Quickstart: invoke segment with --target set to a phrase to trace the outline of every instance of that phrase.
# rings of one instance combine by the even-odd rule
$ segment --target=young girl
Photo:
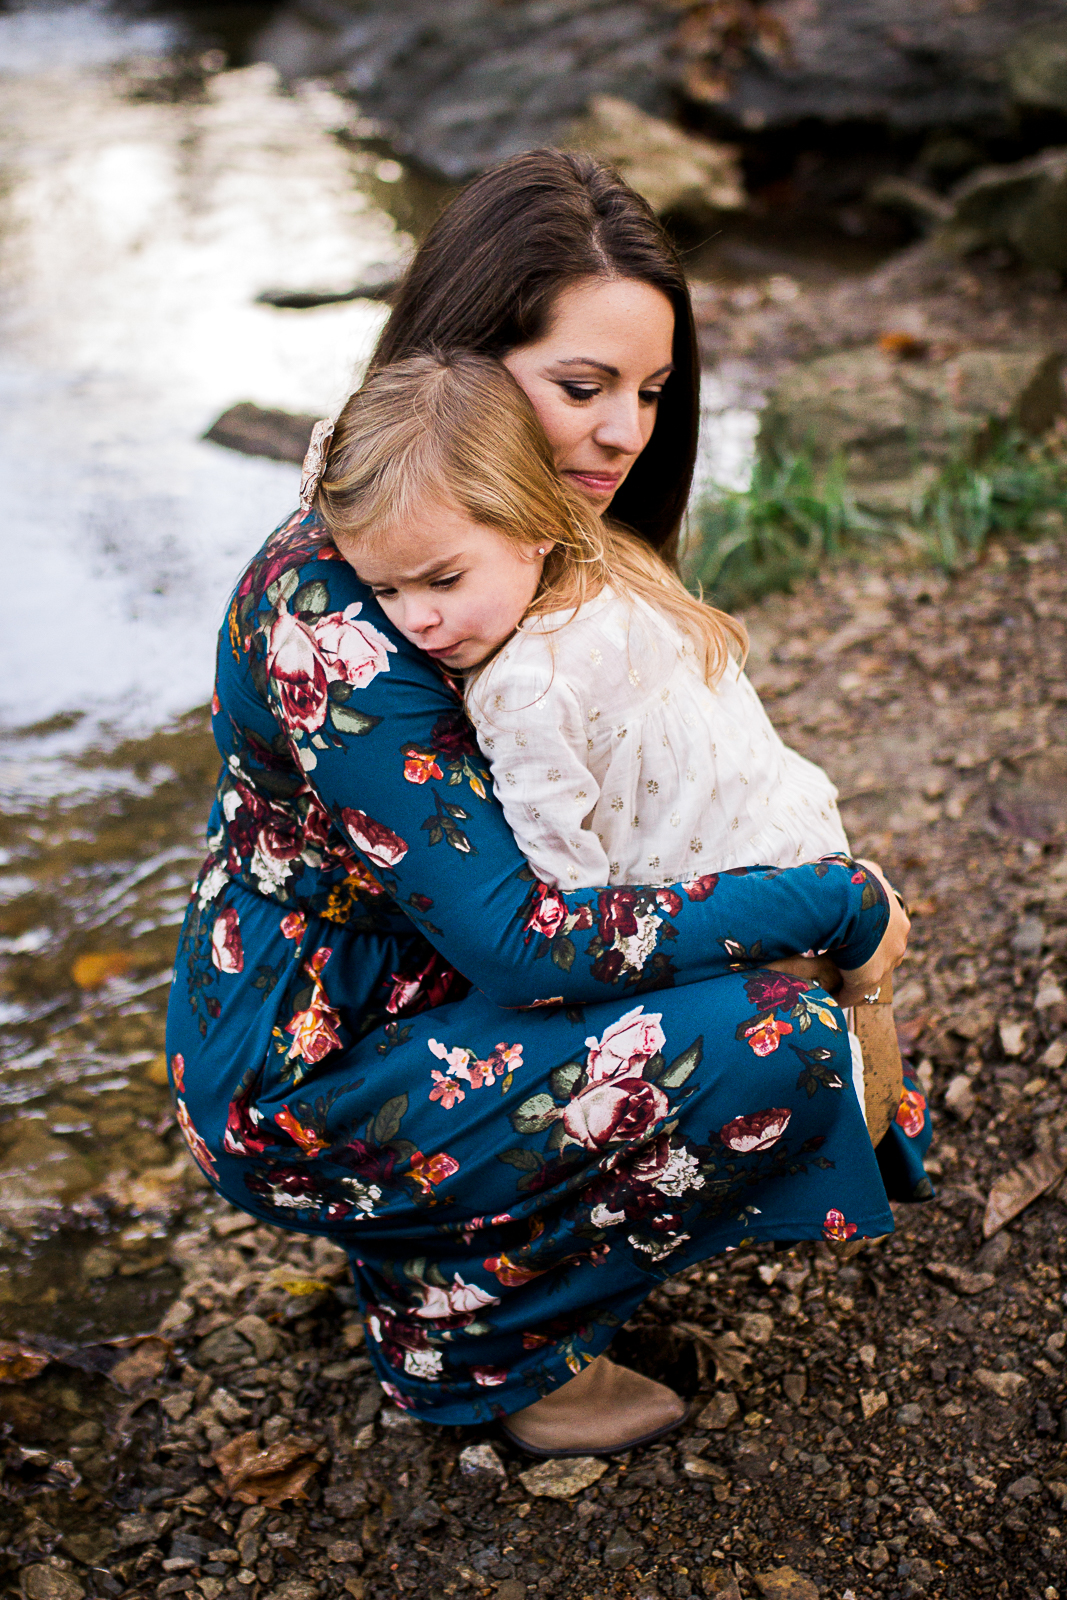
[[[748,640],[741,623],[695,599],[655,552],[633,535],[603,518],[561,481],[534,410],[505,367],[485,357],[426,355],[378,371],[346,404],[331,434],[322,424],[305,473],[304,503],[314,503],[339,548],[401,633],[465,682],[466,704],[510,826],[538,879],[566,889],[607,884],[663,885],[685,880],[692,896],[711,894],[717,872],[754,864],[788,866],[850,851],[828,775],[783,744],[741,667]],[[641,963],[623,937],[602,958],[619,966]],[[863,1105],[862,1063],[854,1046],[857,1090]]]

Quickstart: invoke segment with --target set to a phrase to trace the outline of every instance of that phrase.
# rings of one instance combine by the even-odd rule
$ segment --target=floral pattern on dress
[[[886,922],[883,894],[853,862],[708,874],[677,884],[559,891],[537,881],[508,836],[455,688],[392,630],[313,518],[296,517],[266,543],[233,594],[221,642],[212,724],[223,759],[203,862],[181,937],[168,1026],[168,1050],[182,1133],[210,1182],[265,1222],[334,1237],[348,1248],[376,1371],[388,1395],[432,1421],[482,1422],[543,1394],[598,1355],[650,1286],[692,1261],[748,1238],[823,1237],[829,1212],[859,1233],[885,1232],[891,1221],[851,1087],[841,1012],[815,987],[765,969],[764,961],[815,943],[811,905],[832,905],[833,947],[867,960]],[[915,1157],[924,1141],[894,1127]]]

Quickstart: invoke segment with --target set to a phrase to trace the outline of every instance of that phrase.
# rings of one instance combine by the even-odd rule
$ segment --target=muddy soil
[[[552,1499],[528,1463],[489,1430],[429,1429],[382,1403],[339,1252],[255,1224],[185,1178],[132,1206],[106,1197],[58,1215],[31,1293],[5,1309],[5,1329],[54,1359],[34,1376],[0,1386],[5,1468],[0,1503],[7,1589],[40,1600],[97,1595],[383,1600],[398,1594],[636,1600],[697,1595],[849,1600],[990,1596],[1050,1600],[1067,1593],[1064,1214],[1058,1177],[1067,1162],[1067,681],[1064,670],[1067,528],[1034,546],[995,546],[981,564],[953,580],[910,570],[847,569],[752,610],[753,672],[784,735],[835,775],[855,848],[877,854],[912,904],[915,933],[897,991],[902,1038],[935,1108],[934,1202],[897,1209],[897,1233],[843,1264],[820,1247],[733,1252],[664,1285],[617,1338],[616,1355],[674,1383],[695,1402],[691,1420],[670,1440],[581,1474]],[[1053,1183],[989,1242],[981,1222],[992,1182],[1038,1151]],[[58,1336],[38,1333],[44,1269],[82,1309]],[[164,990],[142,995],[145,1038],[158,1039]],[[105,1335],[148,1333],[157,1322],[169,1345],[106,1346]],[[122,1285],[157,1285],[133,1320]],[[154,1135],[172,1151],[174,1135],[160,1117]],[[182,831],[191,818],[192,788],[178,811]]]

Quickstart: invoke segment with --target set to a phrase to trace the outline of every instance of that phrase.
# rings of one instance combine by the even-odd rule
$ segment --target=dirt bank
[[[991,1183],[1037,1150],[1058,1173],[1067,1158],[1067,1108],[1060,1085],[1067,1017],[1067,684],[1065,680],[1063,531],[1038,548],[999,550],[959,579],[846,571],[753,611],[754,673],[787,737],[834,772],[856,847],[877,851],[915,908],[913,948],[899,989],[901,1022],[936,1112],[935,1202],[899,1211],[897,1235],[843,1266],[813,1248],[740,1252],[666,1284],[618,1339],[617,1354],[673,1381],[697,1401],[694,1418],[670,1443],[611,1462],[599,1480],[560,1501],[542,1495],[525,1462],[489,1432],[427,1429],[382,1404],[337,1252],[295,1241],[195,1196],[166,1249],[178,1296],[161,1325],[174,1350],[142,1346],[143,1374],[116,1366],[114,1349],[0,1388],[7,1445],[2,1509],[8,1585],[37,1600],[76,1600],[82,1594],[292,1599],[483,1594],[629,1600],[706,1595],[828,1597],[1005,1596],[1037,1600],[1067,1591],[1060,1505],[1066,1482],[1060,1203],[1053,1188],[983,1247],[980,1228]],[[121,1273],[126,1245],[113,1238],[111,1273]]]

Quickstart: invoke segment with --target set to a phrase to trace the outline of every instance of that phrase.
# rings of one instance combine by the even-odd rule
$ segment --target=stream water
[[[152,1306],[171,1291],[163,1241],[190,1181],[170,1114],[162,1049],[164,1004],[177,927],[198,861],[216,762],[203,708],[210,695],[215,633],[228,592],[244,561],[295,502],[296,468],[229,452],[200,437],[219,413],[240,400],[322,415],[341,401],[373,345],[385,311],[363,299],[292,312],[257,300],[266,290],[341,291],[403,260],[427,201],[426,185],[384,151],[353,105],[320,85],[284,90],[267,64],[228,70],[218,50],[195,59],[178,22],[127,21],[89,4],[0,13],[0,483],[7,517],[1,602],[6,666],[0,682],[0,1335],[41,1332],[79,1338],[152,1324]],[[742,485],[752,454],[758,398],[744,394],[744,373],[719,372],[706,378],[702,480]]]

